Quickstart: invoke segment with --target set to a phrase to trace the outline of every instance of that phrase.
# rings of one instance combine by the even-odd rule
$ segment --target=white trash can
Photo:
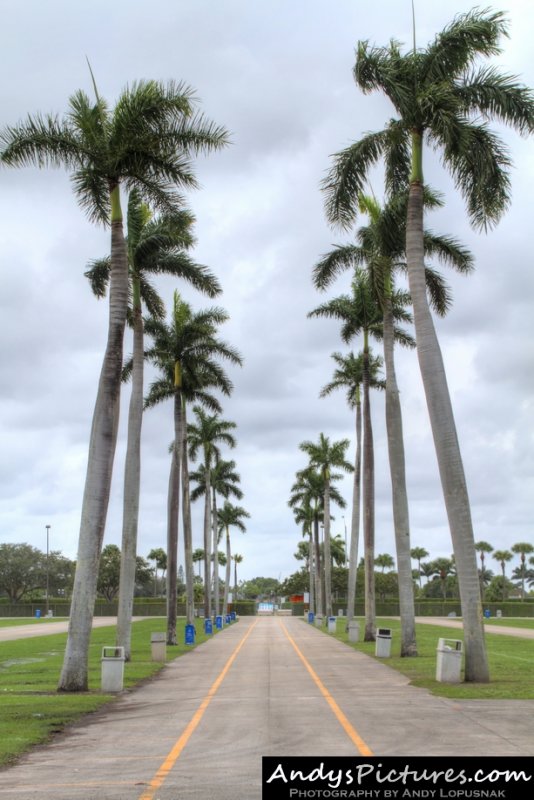
[[[166,632],[153,632],[151,635],[151,657],[153,662],[166,662]]]
[[[348,624],[348,639],[350,643],[355,643],[359,642],[360,630],[360,625],[358,621],[354,620],[350,620]]]
[[[338,609],[338,615],[339,617],[343,617],[344,615],[344,609]]]
[[[336,617],[334,616],[329,616],[328,619],[328,633],[336,633]]]
[[[321,628],[323,624],[323,616],[319,614],[318,613],[315,617],[314,623],[316,627]]]
[[[438,641],[437,652],[436,679],[439,682],[456,683],[461,683],[461,670],[462,662],[463,642],[460,640],[441,638]]]
[[[390,657],[391,653],[392,633],[392,629],[382,628],[378,628],[376,633],[375,652],[375,657],[385,658]]]
[[[125,660],[123,647],[106,646],[102,648],[101,671],[101,690],[105,693],[111,693],[123,691],[124,662]]]

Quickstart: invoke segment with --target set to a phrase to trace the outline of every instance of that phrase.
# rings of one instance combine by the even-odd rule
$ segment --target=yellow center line
[[[336,718],[343,728],[348,736],[355,745],[360,754],[364,756],[372,756],[373,752],[371,750],[349,721],[332,696],[299,648],[283,623],[280,623],[283,630],[296,652],[329,705]]]
[[[223,669],[211,687],[187,726],[170,751],[150,782],[149,787],[139,798],[139,800],[153,800],[155,792],[159,789],[172,769],[202,718],[207,708],[223,681],[242,647],[259,620],[256,620],[241,640],[226,663]]]

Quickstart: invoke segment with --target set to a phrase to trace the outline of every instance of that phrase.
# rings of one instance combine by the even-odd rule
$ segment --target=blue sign
[[[216,616],[215,623],[217,629],[222,629],[223,625],[223,619],[221,615],[217,615],[219,616]]]
[[[196,633],[194,625],[190,624],[185,626],[185,645],[193,645],[195,642],[195,637]]]
[[[206,618],[204,621],[204,630],[205,634],[213,634],[213,626],[211,618]]]
[[[314,622],[315,616],[314,612],[309,611],[308,614],[308,623],[312,624]]]

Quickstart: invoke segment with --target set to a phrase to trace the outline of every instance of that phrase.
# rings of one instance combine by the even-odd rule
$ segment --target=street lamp
[[[46,587],[46,614],[48,617],[49,607],[49,533],[51,526],[46,524]]]

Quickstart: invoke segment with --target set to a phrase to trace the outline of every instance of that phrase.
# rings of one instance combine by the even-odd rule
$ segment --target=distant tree
[[[27,593],[35,589],[42,588],[46,585],[44,558],[42,551],[28,544],[0,544],[0,591],[4,592],[12,603],[17,602]]]
[[[501,599],[504,601],[506,599],[507,589],[505,570],[506,563],[512,560],[513,555],[510,551],[506,550],[497,550],[493,552],[493,558],[498,561],[501,567],[502,573],[502,581],[501,585],[503,594]]]
[[[382,568],[382,573],[384,573],[385,569],[388,568],[392,569],[395,565],[394,559],[391,555],[386,553],[387,554],[379,554],[374,560],[374,564]]]
[[[412,559],[417,560],[418,564],[418,575],[419,585],[421,589],[421,574],[422,576],[421,567],[421,561],[429,555],[425,548],[421,547],[416,547],[411,549],[410,554]]]
[[[104,596],[108,602],[113,601],[119,591],[120,581],[121,550],[117,545],[109,544],[103,548],[100,560],[97,584],[97,590],[99,594]],[[135,582],[136,586],[145,587],[151,578],[151,570],[146,560],[138,556],[136,559]]]
[[[282,586],[286,583],[282,584],[276,579],[267,577],[257,577],[245,582],[241,584],[241,591],[245,599],[251,599],[260,600],[266,597],[273,595],[285,594],[290,592],[282,591]]]
[[[154,548],[147,554],[147,560],[155,562],[154,573],[154,596],[157,596],[157,571],[159,568],[162,572],[162,577],[166,570],[167,566],[167,554],[163,548]]]
[[[483,540],[475,543],[475,550],[480,553],[480,568],[479,573],[480,579],[481,593],[481,597],[484,598],[485,583],[483,577],[486,571],[485,568],[485,553],[491,553],[494,549],[492,545],[487,542]]]
[[[205,552],[203,548],[196,548],[193,552],[192,557],[193,563],[198,563],[199,571],[199,578],[201,574],[201,563],[204,559]]]
[[[510,593],[515,589],[514,584],[507,578],[497,574],[490,582],[485,592],[485,598],[486,602],[499,603],[506,599]]]
[[[397,573],[392,571],[387,573],[382,572],[375,575],[376,589],[378,595],[381,602],[385,601],[387,597],[396,598],[398,597],[398,577]]]
[[[521,593],[521,599],[523,602],[525,595],[525,580],[527,568],[526,567],[526,555],[530,554],[534,552],[534,546],[529,543],[517,543],[512,546],[511,551],[516,554],[520,554],[520,565],[518,569],[518,577],[520,581]]]

